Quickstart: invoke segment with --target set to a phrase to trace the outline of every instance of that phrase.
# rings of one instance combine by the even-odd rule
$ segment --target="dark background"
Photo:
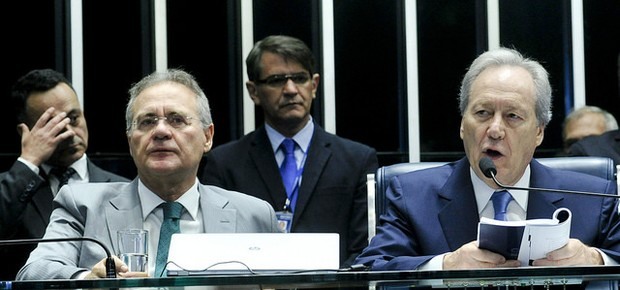
[[[334,21],[337,134],[369,145],[377,149],[381,166],[408,160],[404,6],[414,1],[336,0],[334,4]],[[136,173],[128,151],[124,128],[124,111],[130,85],[155,69],[154,52],[152,0],[130,1],[83,1],[84,106],[90,134],[88,156],[104,167],[132,178]],[[425,161],[452,161],[464,155],[458,132],[460,121],[457,98],[461,78],[470,62],[486,48],[486,0],[418,0],[417,4],[421,159]],[[244,91],[240,37],[240,0],[204,1],[176,0],[167,2],[168,68],[182,67],[195,75],[210,99],[215,125],[215,146],[239,138],[243,133],[241,105]],[[500,23],[501,45],[514,48],[543,63],[550,73],[554,96],[553,119],[547,129],[544,141],[536,153],[537,157],[554,156],[561,148],[561,122],[572,106],[572,50],[569,0],[501,0],[500,5]],[[68,0],[25,0],[13,2],[0,19],[0,29],[4,37],[3,50],[4,77],[0,79],[0,95],[7,100],[11,86],[18,77],[35,68],[55,68],[71,78]],[[620,119],[618,59],[620,51],[620,1],[584,1],[586,92],[586,104],[602,107]],[[256,40],[270,34],[287,34],[304,40],[313,50],[319,62],[319,74],[322,68],[320,1],[254,0],[254,36]],[[19,154],[20,142],[13,113],[7,104],[0,108],[0,128],[3,137],[0,143],[0,171],[8,169]],[[324,121],[321,84],[312,115],[322,125]],[[262,124],[262,115],[256,112],[256,125]]]

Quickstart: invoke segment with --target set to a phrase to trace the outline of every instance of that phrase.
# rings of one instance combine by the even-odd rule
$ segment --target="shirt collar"
[[[296,134],[292,138],[297,144],[301,149],[304,154],[307,153],[308,148],[311,141],[314,130],[314,125],[312,116],[310,116],[308,123]],[[277,131],[272,127],[266,123],[265,125],[266,132],[271,143],[272,148],[274,153],[278,150],[279,146],[286,137]]]
[[[77,160],[72,164],[69,167],[74,169],[76,172],[80,180],[84,180],[89,177],[88,174],[88,168],[87,155],[83,154],[81,158]],[[42,163],[41,167],[47,175],[49,175],[51,170],[54,167],[46,163]]]
[[[153,192],[144,185],[140,179],[138,179],[138,193],[141,203],[142,212],[144,221],[150,213],[162,203],[166,202]],[[200,195],[198,189],[198,179],[196,178],[195,184],[178,199],[175,201],[181,203],[186,210],[191,216],[196,221],[198,214]]]
[[[497,189],[491,188],[479,178],[470,166],[470,175],[476,198],[479,214],[482,212],[486,205],[489,201],[491,196]],[[512,194],[513,198],[519,205],[522,209],[527,210],[528,196],[528,191],[524,190],[512,190],[507,190]],[[525,170],[522,176],[514,186],[517,187],[529,187],[530,176],[531,174],[530,166],[528,165]]]

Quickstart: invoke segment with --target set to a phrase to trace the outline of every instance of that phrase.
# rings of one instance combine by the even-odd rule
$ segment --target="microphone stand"
[[[91,238],[83,237],[77,237],[73,238],[61,238],[39,239],[26,239],[4,240],[0,240],[0,246],[7,245],[14,245],[37,244],[43,242],[61,242],[84,241],[88,241],[96,243],[102,247],[106,253],[107,256],[105,268],[106,268],[106,278],[116,278],[115,262],[108,248],[101,242],[97,240]]]
[[[604,197],[620,198],[620,195],[616,195],[600,193],[586,192],[581,191],[565,190],[553,189],[541,188],[529,187],[531,188],[511,186],[505,185],[501,183],[496,179],[495,172],[492,170],[488,170],[488,172],[482,172],[486,174],[488,173],[496,184],[500,187],[504,189],[523,190],[529,191],[532,190],[551,192],[562,193],[567,193],[593,196]]]

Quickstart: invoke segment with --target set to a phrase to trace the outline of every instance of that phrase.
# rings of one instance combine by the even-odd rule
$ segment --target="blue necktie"
[[[281,147],[285,154],[285,158],[280,167],[280,171],[285,189],[288,197],[290,197],[293,190],[295,186],[295,182],[297,177],[297,165],[294,153],[295,145],[295,141],[289,138],[287,138],[282,142]],[[291,208],[294,208],[294,200],[290,200],[291,204]]]
[[[168,202],[160,204],[164,212],[164,219],[161,226],[156,261],[156,266],[154,274],[155,277],[166,277],[164,271],[167,261],[171,237],[173,233],[180,233],[179,221],[183,207],[179,202]]]
[[[503,220],[503,221],[507,220],[507,209],[508,205],[513,198],[509,192],[505,190],[500,191],[495,191],[491,197],[495,213],[494,219],[499,220]]]

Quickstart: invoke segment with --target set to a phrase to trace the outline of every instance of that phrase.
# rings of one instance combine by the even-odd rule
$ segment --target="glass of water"
[[[148,272],[148,231],[143,229],[127,229],[125,230],[119,230],[117,233],[118,237],[119,253],[118,257],[128,266],[130,272]]]

